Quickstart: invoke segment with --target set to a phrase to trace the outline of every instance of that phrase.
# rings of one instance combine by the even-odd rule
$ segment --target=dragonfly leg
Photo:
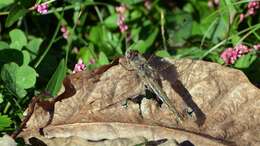
[[[141,111],[141,105],[142,99],[146,97],[145,95],[141,94],[138,95],[131,97],[133,98],[128,98],[128,102],[130,100],[133,102],[138,104],[139,106],[139,112],[140,110],[139,114],[143,119],[142,111],[141,113],[142,109]]]
[[[156,100],[157,103],[160,108],[163,103],[163,101],[151,90],[153,89],[150,89],[146,84],[145,87],[145,97],[148,99],[152,99]]]

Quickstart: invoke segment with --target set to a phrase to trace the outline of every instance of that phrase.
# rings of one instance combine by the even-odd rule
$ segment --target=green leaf
[[[52,96],[56,96],[59,91],[61,88],[64,77],[65,79],[66,71],[65,61],[66,60],[62,59],[59,64],[56,70],[49,81],[46,87],[46,91],[52,95]]]
[[[242,56],[237,60],[236,61],[234,65],[234,67],[241,69],[245,69],[249,67],[257,58],[256,54],[252,53],[248,53],[248,54]]]
[[[9,33],[9,34],[11,41],[10,47],[15,49],[20,50],[22,49],[22,47],[27,45],[27,40],[25,35],[24,32],[19,29],[15,29],[10,32]]]
[[[32,87],[34,86],[36,82],[36,78],[37,74],[35,70],[31,67],[27,65],[23,65],[20,67],[19,68],[16,73],[16,82],[17,86],[24,88],[22,89],[27,89]]]
[[[102,65],[109,64],[109,61],[106,55],[102,52],[100,52],[98,62],[99,65]]]
[[[89,35],[89,37],[88,37],[90,41],[91,41],[95,44],[100,43],[102,43],[103,39],[103,37],[102,37],[104,33],[104,28],[103,30],[101,25],[97,25],[99,26],[95,26],[91,28]]]
[[[222,17],[219,18],[217,24],[213,27],[215,28],[211,31],[212,33],[212,39],[213,43],[217,43],[220,41],[218,40],[223,40],[226,36],[228,32],[229,26],[227,18],[226,18],[222,16]]]
[[[14,2],[14,0],[0,0],[0,9],[4,8],[4,7],[8,6]]]
[[[216,17],[217,19],[219,13],[215,13],[213,16],[214,10],[215,9],[209,9],[207,1],[196,1],[196,5],[193,5],[195,9],[194,11],[197,12],[193,14],[199,14],[194,16],[196,17],[194,19],[197,21],[193,21],[192,28],[192,35],[199,35],[204,36],[208,38],[209,38],[211,37],[211,33],[208,32],[212,25],[214,25],[216,21]]]
[[[113,42],[113,35],[105,26],[101,25],[97,25],[97,26],[92,27],[90,31],[89,37],[88,37],[91,42],[98,47],[99,50],[104,52],[105,54],[109,56],[114,54],[114,49],[111,42]]]
[[[38,52],[43,41],[41,38],[34,38],[30,41],[29,42],[26,47],[29,51],[30,53],[31,58],[32,60],[36,58],[38,54]]]
[[[23,63],[24,65],[28,65],[29,64],[31,59],[30,58],[30,53],[28,51],[24,50],[22,51],[23,55]]]
[[[168,51],[164,50],[158,50],[160,51],[156,51],[155,55],[161,57],[170,57],[171,56]]]
[[[210,58],[208,59],[211,60],[213,62],[219,63],[220,64],[224,64],[225,63],[223,59],[220,57],[219,52],[210,52],[212,53],[208,54],[206,58]]]
[[[131,12],[129,18],[127,22],[129,21],[133,21],[139,19],[141,16],[142,18],[142,13],[138,10],[133,10],[135,11]]]
[[[193,59],[197,59],[201,57],[206,51],[201,49],[197,47],[192,47],[190,48],[183,48],[177,49],[176,55],[176,59],[177,58],[189,57]]]
[[[139,39],[139,35],[141,31],[141,27],[135,27],[137,28],[132,28],[131,31],[131,37],[134,42],[137,42]]]
[[[27,65],[22,65],[20,68],[16,63],[10,62],[12,63],[5,64],[2,69],[1,72],[1,76],[7,88],[8,88],[10,92],[19,97],[23,97],[26,95],[26,91],[23,89],[27,89],[30,88],[34,86],[36,82],[36,78],[37,74],[35,70],[29,66]]]
[[[5,27],[10,27],[12,25],[18,20],[22,17],[26,15],[25,14],[29,11],[23,7],[19,5],[14,5],[11,9],[9,14],[7,18],[5,23]]]
[[[117,24],[118,15],[115,13],[107,17],[104,21],[105,26],[111,29],[115,29],[119,26]]]
[[[152,46],[158,34],[159,30],[158,28],[154,28],[151,32],[147,38],[147,39],[139,41],[138,42],[136,46],[135,46],[138,51],[142,53],[145,53],[148,49],[148,48]]]
[[[143,54],[145,52],[142,52],[140,48],[144,45],[144,41],[143,40],[139,40],[139,41],[134,43],[128,47],[128,50],[136,50]]]
[[[96,59],[97,58],[95,53],[94,52],[94,48],[92,44],[88,44],[90,45],[86,48],[81,48],[79,54],[78,53],[78,58],[80,58],[84,61],[83,62],[87,63],[91,60],[89,59]]]
[[[182,46],[191,35],[192,33],[192,25],[193,21],[192,16],[188,13],[183,12],[179,12],[175,14],[167,14],[166,17],[168,18],[166,28],[168,36],[169,36],[168,43],[170,47]]]
[[[17,84],[17,74],[16,74],[19,69],[19,66],[15,63],[11,62],[11,63],[6,64],[2,67],[1,72],[1,77],[3,81],[4,82],[6,87],[8,90],[9,91],[16,96],[21,98],[25,96],[27,93],[22,87]]]
[[[36,55],[38,53],[41,43],[42,45],[43,40],[40,38],[33,38],[27,45],[26,47],[33,53]]]
[[[11,126],[12,122],[12,120],[6,115],[0,115],[0,130],[4,130],[3,129]]]
[[[5,41],[0,41],[0,50],[6,49],[10,48],[9,47],[8,43],[4,42]]]

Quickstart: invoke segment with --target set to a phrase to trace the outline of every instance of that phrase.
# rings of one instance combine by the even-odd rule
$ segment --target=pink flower
[[[116,7],[116,12],[118,13],[118,17],[117,24],[118,25],[121,32],[124,32],[128,30],[128,26],[125,22],[125,18],[124,14],[126,10],[126,7],[124,6],[118,6],[120,7]]]
[[[80,72],[85,70],[86,69],[86,65],[84,64],[82,59],[81,58],[79,59],[77,64],[75,64],[73,72],[74,73]]]
[[[35,5],[35,8],[38,13],[43,14],[47,14],[48,12],[48,4],[39,4]]]
[[[256,1],[253,0],[249,2],[247,7],[249,8],[247,9],[255,8],[253,9],[258,9],[259,7],[259,3],[260,2]]]
[[[240,23],[244,20],[245,16],[244,14],[240,14],[240,20],[239,21]]]
[[[240,16],[240,22],[243,22],[241,21],[245,19],[244,18],[252,15],[255,15],[258,8],[259,10],[260,6],[260,2],[258,1],[252,0],[248,3],[247,8],[247,13],[245,14],[243,14],[243,19],[242,20],[241,17],[241,13]]]
[[[234,48],[227,48],[226,50],[221,53],[221,57],[224,61],[226,64],[233,64],[235,61],[237,57],[236,52],[232,49]]]
[[[214,8],[218,7],[220,2],[218,1],[220,0],[208,0],[208,6],[209,8],[216,7]]]
[[[258,8],[259,10],[260,6],[260,2],[259,1],[255,1],[253,0],[249,2],[247,6],[248,10],[247,9],[247,14],[245,14],[249,16],[250,15],[255,15]]]
[[[126,7],[123,5],[116,7],[116,12],[122,14],[124,14],[126,10]]]
[[[89,64],[95,64],[96,63],[95,59],[91,58],[89,61]]]
[[[228,48],[221,53],[221,57],[227,65],[228,64],[232,64],[240,57],[245,54],[249,53],[252,49],[251,49],[246,46],[242,44],[240,44],[238,45],[233,48]],[[260,48],[260,45],[259,46]]]
[[[252,47],[256,50],[260,50],[260,44],[257,44]]]
[[[250,51],[248,47],[244,45],[240,44],[236,46],[235,47],[234,49],[237,53],[238,57],[242,56],[244,54],[248,53]]]
[[[69,31],[68,33],[67,27],[63,25],[60,30],[61,30],[62,34],[63,32],[63,37],[64,39],[68,39]]]
[[[150,10],[152,5],[151,4],[151,0],[144,0],[144,6],[149,10]]]

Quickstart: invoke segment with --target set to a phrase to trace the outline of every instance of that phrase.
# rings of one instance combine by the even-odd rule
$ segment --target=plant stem
[[[96,5],[95,4],[94,8],[97,13],[98,16],[100,21],[102,22],[100,23],[103,23],[103,19],[101,13]]]
[[[61,25],[61,21],[60,20],[56,28],[53,36],[50,43],[49,44],[46,49],[40,57],[38,61],[35,63],[34,68],[37,68],[43,59],[49,51],[54,42],[59,31]]]
[[[3,114],[6,114],[11,104],[9,103],[11,102],[7,102],[7,104],[4,109]]]
[[[163,40],[163,46],[164,50],[168,51],[166,50],[168,50],[167,47],[165,35],[165,28],[164,27],[165,23],[165,19],[164,15],[166,14],[164,12],[161,8],[160,12],[161,16],[160,14],[161,18],[160,16],[161,20],[160,18],[161,31],[161,35]]]

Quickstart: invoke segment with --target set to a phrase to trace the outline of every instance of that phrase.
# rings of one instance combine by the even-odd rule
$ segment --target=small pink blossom
[[[239,21],[240,23],[244,20],[245,16],[244,14],[240,14],[240,20]]]
[[[220,0],[208,0],[208,7],[211,8],[216,7],[214,8],[218,7],[220,2],[218,1]]]
[[[252,0],[248,3],[247,8],[247,13],[242,15],[244,15],[244,18],[252,15],[255,15],[257,10],[260,8],[260,2],[258,1]],[[240,22],[242,22],[241,19],[241,14],[240,17]]]
[[[260,51],[260,44],[257,44],[253,46],[254,49],[258,51],[259,49]]]
[[[152,6],[151,4],[151,0],[144,0],[144,4],[145,8],[148,8],[146,9],[150,10]]]
[[[248,8],[247,14],[250,15],[254,15],[256,12],[254,8],[250,8],[249,10]]]
[[[63,25],[60,30],[61,30],[62,34],[63,32],[63,37],[64,39],[68,39],[69,31],[68,31],[66,26]]]
[[[259,7],[259,3],[260,2],[256,1],[253,0],[249,2],[247,7],[249,8],[247,9],[255,8],[253,9],[258,9]]]
[[[239,22],[241,22],[247,17],[253,15],[255,15],[257,10],[260,8],[260,2],[259,1],[251,0],[247,5],[247,10],[246,14],[240,14],[240,18]]]
[[[96,63],[95,59],[91,58],[89,61],[89,64],[95,64]]]
[[[224,61],[226,64],[233,64],[235,61],[237,57],[236,52],[232,49],[234,48],[227,48],[226,50],[222,52],[221,57]]]
[[[240,44],[238,45],[233,48],[228,48],[221,53],[221,57],[224,61],[227,64],[231,64],[235,63],[236,60],[243,55],[248,53],[253,50],[251,49],[246,46],[242,44]],[[255,46],[256,48],[258,47],[256,46]],[[260,48],[260,45],[259,46]]]
[[[80,72],[85,70],[86,69],[86,65],[84,64],[82,59],[81,58],[79,59],[77,64],[75,64],[73,72],[74,73]]]
[[[44,4],[39,4],[35,5],[35,8],[38,13],[43,14],[47,14],[48,12],[48,4],[46,4],[42,3]]]
[[[214,0],[214,4],[217,5],[219,5],[220,1],[221,0]]]
[[[250,50],[247,46],[240,44],[236,46],[235,46],[234,50],[236,51],[238,57],[240,57],[244,54],[248,53]]]
[[[126,10],[126,7],[123,5],[116,7],[116,12],[122,14],[124,14]]]
[[[124,32],[128,30],[128,26],[125,22],[125,18],[124,14],[126,10],[126,7],[124,6],[118,6],[120,7],[116,7],[116,10],[118,14],[117,25],[118,25],[121,32]]]

